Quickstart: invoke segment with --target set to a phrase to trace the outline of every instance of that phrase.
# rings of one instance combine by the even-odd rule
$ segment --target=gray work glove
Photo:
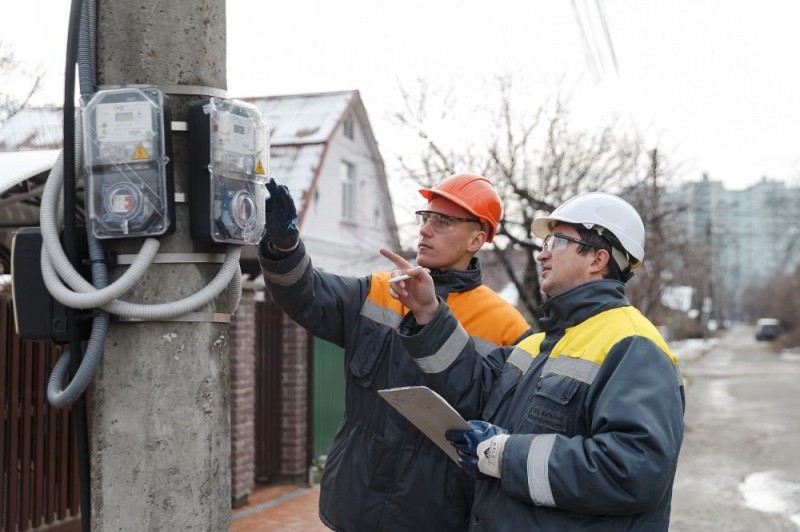
[[[274,255],[276,251],[284,254],[293,251],[299,243],[299,233],[297,211],[293,199],[285,185],[279,185],[272,177],[266,185],[269,195],[265,202],[265,233],[260,244],[262,250]]]

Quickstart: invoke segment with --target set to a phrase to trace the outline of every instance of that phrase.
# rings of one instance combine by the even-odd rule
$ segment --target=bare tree
[[[0,124],[2,124],[28,105],[32,98],[37,95],[41,88],[43,76],[40,70],[32,74],[23,70],[19,62],[10,48],[0,40],[0,87],[4,88],[0,90]],[[18,89],[11,93],[13,87]]]
[[[675,197],[665,198],[665,186],[677,171],[661,158],[656,148],[647,153],[647,165],[640,170],[643,174],[635,185],[626,191],[626,197],[641,215],[646,229],[646,259],[626,288],[626,294],[636,307],[656,322],[666,321],[668,312],[661,303],[663,293],[668,286],[676,284],[697,286],[698,281],[691,277],[698,272],[704,272],[708,253],[689,240],[688,233],[675,227],[675,220],[689,209],[686,202]]]
[[[638,205],[646,222],[656,227],[656,243],[668,240],[660,228],[670,211],[659,204],[657,191],[664,173],[653,171],[645,159],[640,142],[613,118],[592,132],[572,127],[568,97],[559,94],[530,113],[517,110],[512,95],[513,81],[505,76],[496,79],[496,101],[488,106],[488,126],[481,144],[468,143],[454,148],[446,138],[435,137],[430,131],[431,118],[445,121],[453,115],[448,105],[454,101],[448,94],[438,108],[431,104],[429,88],[421,81],[416,95],[403,89],[403,108],[394,115],[396,123],[414,132],[422,144],[418,154],[398,158],[402,173],[418,185],[429,186],[457,170],[471,170],[492,178],[503,200],[505,211],[493,249],[520,294],[521,303],[531,319],[538,321],[542,300],[535,254],[541,244],[531,239],[529,231],[532,220],[541,213],[548,213],[568,198],[580,193],[597,190],[616,191],[648,201]],[[655,307],[662,282],[656,265],[649,270],[645,268],[643,277],[656,280],[647,284],[642,280],[633,292],[649,308]],[[511,259],[513,253],[524,253],[524,267],[514,266]],[[646,192],[652,188],[656,193]]]

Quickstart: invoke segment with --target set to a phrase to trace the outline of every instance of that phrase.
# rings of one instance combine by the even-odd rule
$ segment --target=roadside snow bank
[[[672,352],[681,362],[685,362],[693,360],[702,355],[718,343],[718,338],[709,338],[707,339],[690,339],[668,342],[670,348]]]

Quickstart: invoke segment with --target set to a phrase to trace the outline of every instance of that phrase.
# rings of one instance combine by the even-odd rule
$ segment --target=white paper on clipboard
[[[470,426],[446,400],[429,388],[424,386],[411,386],[379,390],[378,393],[447,454],[458,464],[459,459],[456,450],[445,438],[445,431],[452,429],[470,430]]]

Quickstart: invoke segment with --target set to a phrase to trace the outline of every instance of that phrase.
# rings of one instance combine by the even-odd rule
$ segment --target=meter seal
[[[189,133],[192,150],[191,165],[192,176],[190,221],[192,238],[198,241],[245,245],[258,243],[262,235],[265,217],[264,206],[269,163],[268,129],[258,108],[243,101],[212,98],[190,104],[189,119]]]
[[[156,87],[132,87],[98,91],[85,107],[83,114],[86,175],[90,197],[88,209],[94,235],[101,239],[158,236],[174,231],[174,200],[171,158],[171,140],[166,127],[170,122],[168,99]]]

